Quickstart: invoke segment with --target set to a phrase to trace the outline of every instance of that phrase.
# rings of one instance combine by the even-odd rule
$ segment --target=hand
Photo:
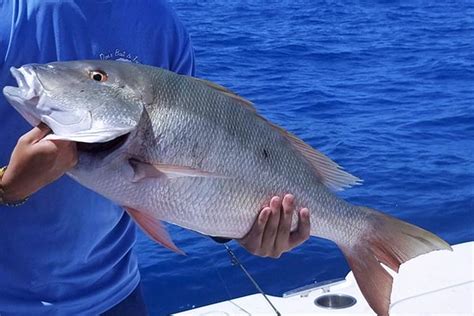
[[[7,202],[20,201],[61,176],[67,171],[76,165],[77,161],[77,152],[75,142],[42,139],[51,131],[45,124],[42,123],[21,137],[13,151],[10,161],[1,181],[1,185],[4,191],[3,199]]]
[[[264,257],[279,258],[282,253],[289,251],[302,243],[308,239],[310,235],[310,216],[308,208],[302,208],[298,214],[299,221],[297,229],[290,233],[293,211],[294,213],[294,197],[289,194],[284,196],[282,204],[280,197],[276,196],[271,199],[270,206],[263,208],[250,231],[241,239],[237,240],[243,247],[253,254]]]

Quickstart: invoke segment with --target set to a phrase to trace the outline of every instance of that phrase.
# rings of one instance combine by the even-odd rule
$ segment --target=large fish
[[[175,74],[159,68],[123,62],[103,61],[75,61],[44,64],[30,64],[11,71],[19,87],[5,87],[3,91],[9,102],[33,125],[44,122],[54,131],[48,138],[78,141],[79,163],[68,174],[82,184],[123,206],[138,224],[153,239],[174,250],[179,251],[160,225],[160,221],[166,221],[207,235],[240,238],[248,232],[262,206],[267,205],[272,196],[293,193],[297,198],[297,207],[308,207],[311,212],[311,235],[332,240],[341,248],[369,305],[379,315],[388,315],[393,278],[379,263],[397,271],[402,263],[414,257],[434,250],[451,249],[447,243],[431,233],[367,207],[353,205],[339,198],[331,192],[359,183],[359,179],[342,170],[337,164],[293,135],[260,116],[251,103],[221,86],[204,80]],[[292,227],[296,227],[298,218],[294,215]]]

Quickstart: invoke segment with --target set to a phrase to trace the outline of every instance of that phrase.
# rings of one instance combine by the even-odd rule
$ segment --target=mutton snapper
[[[334,162],[293,135],[260,116],[251,103],[219,85],[200,79],[175,74],[159,68],[129,63],[109,61],[75,61],[25,65],[11,71],[19,86],[2,89],[9,102],[33,125],[44,122],[55,132],[49,138],[78,141],[79,163],[68,174],[82,184],[123,206],[143,230],[154,240],[175,251],[179,251],[160,224],[163,220],[207,235],[234,238],[243,237],[250,229],[261,207],[268,204],[272,196],[293,193],[297,198],[297,207],[308,207],[311,212],[311,235],[332,240],[341,248],[369,305],[379,315],[388,315],[393,277],[379,264],[381,263],[398,272],[400,264],[414,257],[434,250],[451,249],[449,245],[432,233],[369,208],[353,205],[337,197],[331,190],[339,190],[358,183],[359,179],[346,172]],[[294,215],[292,227],[296,227],[298,218]]]

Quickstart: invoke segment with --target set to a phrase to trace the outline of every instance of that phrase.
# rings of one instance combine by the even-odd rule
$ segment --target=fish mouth
[[[84,153],[92,154],[96,154],[107,155],[123,146],[126,142],[130,134],[131,133],[127,133],[111,140],[106,142],[100,143],[91,143],[77,142],[77,150]]]
[[[11,86],[7,86],[3,88],[3,93],[5,96],[15,108],[31,125],[35,126],[40,123],[40,119],[35,111],[41,101],[44,90],[44,88],[36,73],[32,67],[24,66],[17,69],[11,66],[10,71],[17,83],[17,87]]]
[[[44,90],[43,86],[36,73],[32,68],[25,66],[19,68],[11,67],[10,71],[12,75],[16,81],[18,87],[8,86],[4,87],[3,91],[6,96],[25,102],[30,102],[36,105],[40,96],[41,96]]]

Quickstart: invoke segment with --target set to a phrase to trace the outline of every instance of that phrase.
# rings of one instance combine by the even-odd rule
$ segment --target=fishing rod
[[[255,280],[239,260],[235,254],[228,245],[224,243],[225,244],[223,244],[227,251],[230,257],[232,265],[238,265],[243,271],[248,278],[253,284],[255,287],[265,299],[275,312],[277,316],[281,316],[281,314],[268,298],[261,288]]]

